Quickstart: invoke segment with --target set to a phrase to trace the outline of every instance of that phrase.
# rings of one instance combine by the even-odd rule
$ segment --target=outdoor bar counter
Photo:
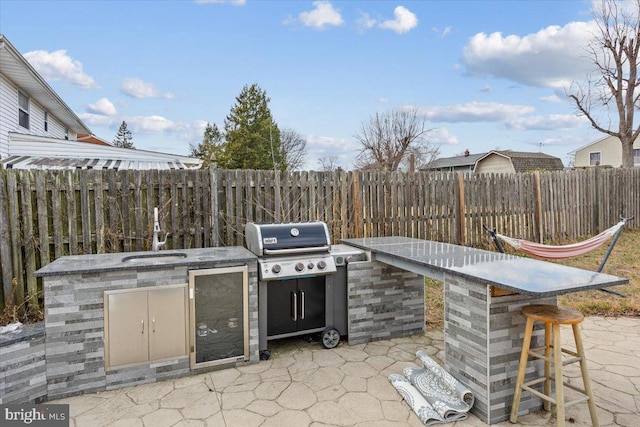
[[[510,413],[524,332],[525,318],[519,313],[523,306],[531,304],[557,304],[556,295],[629,283],[627,279],[538,260],[450,244],[403,237],[379,237],[375,238],[345,239],[341,243],[366,250],[372,260],[444,282],[444,311],[445,369],[474,392],[475,400],[472,412],[485,422],[491,424],[507,420]],[[520,407],[521,413],[542,408],[542,400],[525,392]],[[534,335],[532,347],[541,346],[544,330],[541,325]],[[531,363],[538,372],[529,370],[527,376],[539,376],[543,369],[542,360]]]

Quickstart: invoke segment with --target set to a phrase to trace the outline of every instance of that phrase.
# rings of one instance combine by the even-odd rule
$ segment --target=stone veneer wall
[[[55,399],[74,395],[118,388],[205,372],[206,368],[190,371],[189,359],[185,357],[134,367],[105,371],[104,358],[104,311],[103,292],[107,290],[128,289],[188,283],[188,267],[180,266],[169,269],[139,271],[135,270],[44,277],[45,309],[47,399]],[[259,362],[258,344],[257,297],[257,263],[249,263],[249,338],[250,362]],[[199,268],[212,268],[239,265],[231,261]]]
[[[45,399],[47,394],[45,355],[45,339],[44,322],[23,326],[17,331],[0,335],[0,404],[31,402],[37,403]]]
[[[353,262],[348,264],[348,341],[350,345],[406,336],[425,332],[424,277],[380,262]]]
[[[526,304],[557,304],[557,297],[537,298],[518,294],[496,297],[490,296],[490,287],[483,283],[445,273],[444,291],[445,295],[445,369],[468,387],[475,394],[475,402],[471,411],[486,423],[491,424],[507,420],[510,414],[523,339],[526,320],[519,310]],[[522,414],[542,407],[542,400],[528,393],[523,393],[520,408]],[[526,379],[543,375],[543,360],[529,361]],[[544,328],[542,323],[537,322],[532,341],[532,347],[544,345]],[[487,333],[490,324],[491,334]],[[475,343],[470,345],[463,343]]]

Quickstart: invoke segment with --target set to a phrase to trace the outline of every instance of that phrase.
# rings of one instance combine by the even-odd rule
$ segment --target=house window
[[[30,106],[29,97],[20,91],[18,91],[19,116],[19,125],[26,129],[30,128],[29,124]]]
[[[639,165],[640,163],[640,149],[633,149],[634,164]]]
[[[592,166],[596,166],[601,164],[601,152],[592,152],[590,153],[589,154],[589,164]]]
[[[46,111],[44,111],[44,131],[47,132],[48,132],[48,112]]]
[[[67,128],[65,128],[65,132],[64,136],[65,140],[68,140],[69,138],[69,129]]]

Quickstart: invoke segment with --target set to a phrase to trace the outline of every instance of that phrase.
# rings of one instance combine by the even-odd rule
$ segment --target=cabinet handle
[[[300,319],[303,320],[304,320],[305,316],[305,295],[304,291],[301,290],[300,292],[301,296],[301,314]]]
[[[144,320],[141,320],[141,333],[144,334]]]
[[[152,318],[152,330],[154,334],[156,332],[155,327],[155,318]]]
[[[293,314],[292,320],[294,321],[297,321],[297,294],[296,292],[292,292],[293,302],[292,300]]]

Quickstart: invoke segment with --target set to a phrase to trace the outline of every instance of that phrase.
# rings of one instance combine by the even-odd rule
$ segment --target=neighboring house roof
[[[564,166],[561,159],[541,152],[519,152],[508,150],[494,150],[477,160],[480,162],[484,158],[494,153],[508,157],[511,161],[516,172],[528,172],[538,170],[547,170],[551,171],[556,170],[563,170]]]
[[[458,156],[446,158],[439,158],[430,163],[427,167],[427,169],[455,168],[467,166],[473,167],[478,159],[486,155],[488,153],[479,153],[481,154],[466,155]]]
[[[82,142],[91,143],[100,145],[113,146],[113,144],[94,135],[82,134],[78,134],[76,140]]]
[[[73,131],[74,133],[89,134],[93,133],[60,97],[56,93],[11,43],[6,39],[4,35],[0,34],[0,72],[6,76],[23,90],[31,97],[35,99]]]
[[[9,157],[2,159],[0,163],[6,168],[27,169],[197,169],[201,167],[201,159],[184,156],[143,150],[124,148],[98,144],[49,138],[10,132],[9,136],[11,141]],[[74,153],[74,157],[70,158],[68,153]]]
[[[484,153],[464,155],[437,159],[429,164],[426,169],[444,169],[448,168],[455,169],[459,169],[468,166],[470,170],[474,170],[479,162],[491,155],[498,155],[509,158],[516,172],[526,172],[536,170],[564,170],[563,162],[558,158],[544,153],[536,152],[519,152],[508,150],[494,150]]]

